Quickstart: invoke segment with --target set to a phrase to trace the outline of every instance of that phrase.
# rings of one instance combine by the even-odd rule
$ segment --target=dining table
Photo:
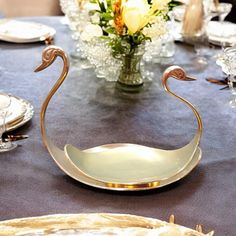
[[[49,67],[41,72],[35,73],[35,69],[42,62],[42,51],[47,46],[43,42],[27,43],[12,43],[0,41],[0,89],[29,101],[34,106],[34,117],[24,125],[10,132],[10,134],[25,134],[30,136],[26,139],[17,141],[18,147],[10,152],[0,153],[0,220],[56,214],[83,213],[123,213],[155,218],[167,221],[170,215],[174,214],[176,218],[176,223],[192,228],[197,224],[202,224],[204,233],[214,230],[216,236],[232,236],[236,235],[236,130],[236,109],[229,105],[231,94],[229,89],[221,85],[207,82],[206,78],[224,79],[226,76],[217,64],[214,55],[220,52],[220,48],[212,46],[208,48],[207,64],[199,66],[196,62],[196,54],[192,46],[182,43],[175,43],[175,55],[169,60],[162,60],[158,63],[150,62],[144,64],[155,73],[152,79],[146,79],[143,90],[137,93],[127,93],[117,89],[114,82],[107,81],[103,78],[97,78],[93,67],[83,67],[84,59],[75,56],[76,45],[71,32],[67,24],[63,24],[62,17],[45,16],[18,18],[18,20],[38,22],[53,27],[56,31],[53,44],[63,49],[68,55],[70,59],[70,71],[65,81],[52,99],[47,110],[46,119],[47,133],[56,145],[62,148],[65,144],[70,143],[82,149],[86,149],[108,143],[132,143],[172,150],[180,147],[189,142],[193,136],[197,127],[197,123],[191,110],[165,92],[161,84],[161,75],[166,68],[171,65],[178,65],[197,80],[185,82],[169,79],[169,85],[174,91],[192,103],[200,114],[203,124],[203,133],[200,144],[202,152],[202,157],[198,165],[185,177],[173,183],[163,187],[144,191],[116,191],[100,189],[83,184],[66,175],[54,162],[42,141],[40,127],[40,108],[49,91],[55,83],[61,72],[63,64],[59,58]]]

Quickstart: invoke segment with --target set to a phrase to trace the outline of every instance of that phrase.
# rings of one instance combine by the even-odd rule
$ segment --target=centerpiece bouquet
[[[145,51],[145,42],[159,37],[165,33],[166,20],[168,19],[168,12],[171,6],[170,0],[90,0],[89,4],[84,6],[88,9],[89,20],[81,33],[81,38],[83,45],[84,52],[91,63],[95,65],[98,73],[105,77],[113,77],[107,80],[117,80],[119,84],[128,88],[131,87],[141,86],[143,83],[143,79],[140,70],[140,62]]]

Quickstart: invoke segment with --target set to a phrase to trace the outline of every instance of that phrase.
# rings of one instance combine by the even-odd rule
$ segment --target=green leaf
[[[109,34],[115,34],[116,32],[115,28],[111,27],[107,27],[109,28],[106,28],[103,30]]]
[[[113,17],[110,13],[104,12],[100,14],[100,15],[103,21],[104,20],[109,21],[113,19]]]
[[[181,5],[183,5],[183,3],[177,0],[173,0],[168,3],[168,7],[169,11],[172,11],[174,7]]]

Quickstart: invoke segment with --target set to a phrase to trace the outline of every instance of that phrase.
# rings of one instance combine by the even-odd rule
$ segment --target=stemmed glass
[[[227,74],[228,78],[228,83],[232,96],[233,94],[231,101],[230,99],[229,105],[233,108],[235,108],[236,106],[236,47],[228,47],[223,50],[223,55],[217,60],[217,64],[221,66],[224,73]]]
[[[84,14],[85,11],[84,6],[85,2],[86,4],[86,0],[60,0],[60,2],[61,8],[66,17],[68,21],[68,25],[72,33],[72,39],[74,40],[75,44],[75,48],[70,54],[71,59],[77,70],[91,68],[91,65],[87,59],[86,55],[85,54],[81,48],[82,47],[81,42],[81,33],[83,30],[85,24],[87,23],[88,19],[85,18],[90,16],[87,15],[89,14]]]
[[[229,105],[233,108],[235,108],[236,106],[236,73],[234,74],[229,75],[228,80],[229,87],[231,91],[231,93],[233,96],[229,103]]]
[[[228,82],[229,88],[231,92],[232,96],[232,98],[229,103],[229,105],[233,108],[235,108],[236,106],[236,47],[229,47],[231,48],[227,48],[224,50],[226,66],[228,69]]]
[[[225,19],[226,17],[230,12],[232,8],[232,4],[230,3],[222,3],[224,2],[220,3],[216,6],[216,11],[219,17],[219,22],[221,22],[222,23]]]
[[[231,3],[221,2],[214,7],[213,11],[219,18],[220,27],[221,33],[221,37],[223,38],[225,37],[224,22],[225,18],[230,12],[232,8],[232,4]],[[220,43],[221,49],[221,53],[218,53],[218,58],[221,54],[223,49],[224,49],[225,45],[225,43],[223,39]]]
[[[205,56],[209,55],[209,46],[208,37],[206,29],[208,24],[212,17],[214,17],[216,14],[211,11],[210,2],[208,1],[203,1],[201,6],[200,1],[192,1],[187,10],[191,11],[189,14],[186,11],[185,14],[187,13],[189,22],[187,20],[185,23],[185,28],[183,23],[182,33],[184,40],[189,43],[194,45],[194,50],[196,54],[195,63],[195,65],[199,68],[205,67],[208,64]],[[188,33],[184,32],[187,30]]]
[[[10,96],[8,94],[1,92],[0,93],[0,152],[4,152],[12,150],[17,147],[17,144],[13,143],[10,141],[3,142],[2,136],[3,134],[6,130],[6,123],[5,121],[7,116],[8,110],[10,106],[11,102]]]

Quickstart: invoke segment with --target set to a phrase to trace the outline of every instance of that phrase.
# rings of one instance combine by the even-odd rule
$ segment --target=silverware
[[[30,136],[26,135],[7,135],[7,137],[5,138],[3,138],[4,143],[5,142],[12,141],[16,141],[24,139],[26,139]]]
[[[229,85],[226,86],[225,86],[222,88],[219,89],[222,90],[229,89]]]
[[[228,83],[228,78],[221,79],[207,78],[206,77],[206,81],[208,81],[208,82],[220,85],[227,85]]]

